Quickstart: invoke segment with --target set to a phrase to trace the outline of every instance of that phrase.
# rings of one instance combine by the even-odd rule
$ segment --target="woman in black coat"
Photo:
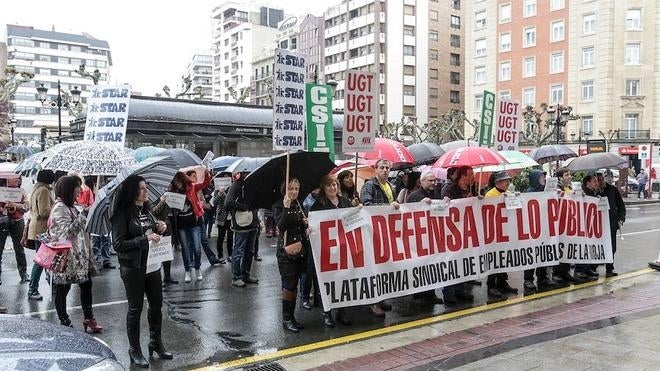
[[[336,178],[332,175],[327,175],[322,178],[319,190],[319,196],[311,207],[311,211],[336,209],[353,207],[351,201],[339,193],[339,184]],[[314,267],[313,254],[310,253],[308,259],[308,269],[307,274],[312,275],[315,289],[317,291],[315,296],[321,294],[316,276],[316,271]],[[333,319],[330,311],[323,313],[323,321],[326,326],[330,327],[334,327],[335,323]],[[337,319],[341,324],[349,325],[350,321],[344,316],[343,308],[337,311]]]
[[[129,352],[131,363],[141,368],[148,368],[149,364],[142,354],[140,344],[140,319],[145,293],[149,304],[148,313],[150,340],[148,347],[150,355],[155,351],[161,359],[172,359],[173,355],[164,349],[161,336],[162,314],[162,294],[160,269],[147,273],[147,260],[150,242],[159,243],[162,234],[167,230],[165,222],[156,220],[150,210],[147,187],[144,178],[131,174],[122,184],[117,195],[111,219],[113,244],[120,266],[120,274],[125,287],[128,303],[128,308],[126,324],[130,347]]]
[[[273,206],[273,212],[279,231],[279,235],[276,254],[282,282],[282,303],[283,329],[296,333],[304,327],[297,322],[294,316],[296,301],[296,294],[298,282],[306,267],[306,260],[309,247],[309,242],[307,236],[307,218],[298,199],[300,184],[297,179],[291,178],[288,183],[288,187],[283,183],[281,190],[284,197]],[[296,243],[302,243],[301,251],[286,251],[285,247]]]

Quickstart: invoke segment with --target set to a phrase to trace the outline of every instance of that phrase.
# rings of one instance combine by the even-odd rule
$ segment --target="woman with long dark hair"
[[[319,196],[312,206],[310,211],[337,209],[340,208],[348,208],[352,206],[351,201],[339,193],[339,184],[333,175],[327,175],[322,178],[319,189]],[[315,297],[320,298],[320,290],[314,265],[313,254],[310,252],[308,259],[307,275],[313,279],[316,293]],[[329,327],[334,327],[335,325],[331,312],[323,312],[323,324]],[[342,307],[337,312],[337,320],[344,325],[349,325],[350,321],[346,318]]]
[[[348,170],[345,170],[340,172],[337,176],[337,182],[338,180],[340,194],[352,202],[354,207],[359,203],[359,194],[357,191],[356,183],[352,172]]]
[[[80,300],[84,316],[83,327],[86,332],[88,327],[94,332],[101,332],[103,327],[98,325],[93,315],[92,306],[92,281],[90,276],[91,248],[87,243],[85,236],[86,217],[75,208],[75,199],[81,191],[82,182],[76,176],[64,176],[59,179],[55,186],[55,192],[56,200],[49,217],[48,233],[51,241],[70,240],[72,246],[69,252],[65,272],[52,274],[53,298],[61,325],[72,327],[71,322],[66,310],[66,304],[67,296],[73,283],[79,284],[80,289]]]
[[[159,242],[162,234],[167,230],[165,222],[155,219],[150,211],[150,205],[148,201],[148,191],[145,180],[141,177],[136,175],[131,175],[125,179],[117,193],[111,219],[113,243],[120,266],[120,274],[123,281],[128,302],[128,309],[126,319],[127,333],[130,346],[129,355],[132,364],[142,368],[149,368],[149,363],[143,356],[140,345],[140,319],[145,293],[149,304],[148,315],[150,338],[148,347],[150,356],[155,351],[161,359],[172,359],[173,355],[165,350],[161,336],[162,314],[162,294],[160,269],[147,273],[147,260],[150,242],[155,243]]]
[[[294,316],[296,301],[296,294],[298,282],[307,265],[307,255],[309,248],[309,244],[306,232],[308,226],[306,216],[298,200],[300,184],[296,178],[290,178],[287,187],[284,183],[281,188],[283,199],[273,205],[273,212],[279,231],[279,235],[276,254],[282,285],[282,300],[283,328],[288,331],[296,333],[304,327],[297,322]]]

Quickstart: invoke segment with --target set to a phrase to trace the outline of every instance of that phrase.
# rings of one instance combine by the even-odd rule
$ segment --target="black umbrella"
[[[244,191],[251,207],[256,209],[260,208],[271,209],[272,205],[282,197],[280,189],[286,175],[286,153],[274,157],[248,175],[245,180]],[[300,183],[299,199],[303,200],[312,190],[319,186],[321,178],[331,171],[336,165],[330,160],[328,153],[318,152],[298,152],[290,154],[290,169],[289,176],[298,179]]]
[[[180,168],[184,168],[193,166],[200,165],[202,161],[202,159],[190,150],[178,148],[168,149],[164,151],[159,153],[158,156],[171,157],[177,164]]]
[[[425,142],[423,143],[419,143],[413,144],[407,147],[407,148],[414,158],[416,165],[428,165],[433,163],[441,156],[446,152],[438,145],[431,143]]]

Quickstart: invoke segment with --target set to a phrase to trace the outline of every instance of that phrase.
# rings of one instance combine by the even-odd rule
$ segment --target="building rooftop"
[[[11,25],[7,24],[7,37],[15,36],[18,37],[46,40],[56,40],[76,44],[87,45],[96,48],[109,50],[110,48],[108,41],[97,39],[90,35],[85,33],[81,34],[74,34],[54,31],[40,30],[30,26]]]

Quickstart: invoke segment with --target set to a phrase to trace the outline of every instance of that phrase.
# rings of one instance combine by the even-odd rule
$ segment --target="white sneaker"
[[[196,269],[196,279],[199,281],[203,279],[203,277],[201,271],[201,270]]]
[[[184,278],[185,283],[186,282],[191,282],[191,277],[190,272],[187,272],[186,270]]]

